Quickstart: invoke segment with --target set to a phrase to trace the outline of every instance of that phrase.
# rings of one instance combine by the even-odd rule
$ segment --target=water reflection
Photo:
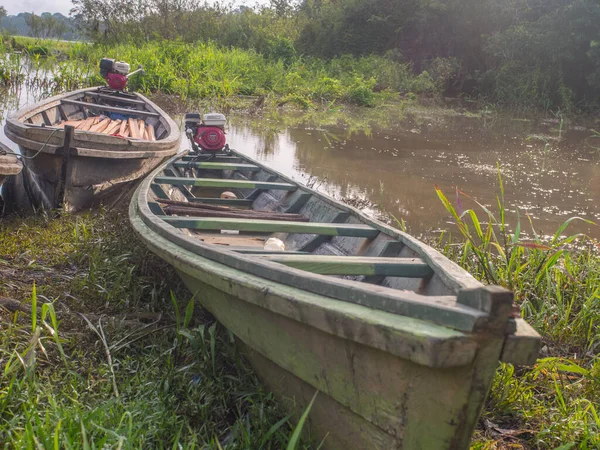
[[[385,128],[369,125],[370,132],[351,130],[339,123],[316,127],[306,123],[275,132],[269,127],[234,118],[228,135],[233,147],[304,183],[312,183],[320,190],[340,199],[349,199],[376,216],[381,209],[407,221],[412,231],[418,233],[448,226],[448,217],[433,189],[436,184],[452,199],[458,188],[487,206],[496,205],[498,192],[497,162],[501,164],[508,204],[518,209],[525,223],[525,213],[531,216],[538,232],[551,234],[569,217],[577,215],[600,223],[600,208],[596,201],[600,193],[600,169],[597,151],[585,142],[592,133],[587,129],[559,130],[561,140],[556,139],[556,124],[552,122],[519,121],[512,119],[485,123],[481,119],[459,116],[440,121],[406,118]],[[572,229],[600,237],[598,228],[579,223]],[[464,208],[477,207],[474,203],[463,197]]]

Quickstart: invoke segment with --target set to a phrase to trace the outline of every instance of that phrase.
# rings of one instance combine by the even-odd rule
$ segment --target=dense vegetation
[[[253,50],[221,47],[212,42],[186,43],[178,41],[147,42],[139,45],[119,44],[88,45],[83,43],[71,44],[60,43],[62,50],[55,55],[57,44],[51,41],[25,41],[21,38],[3,40],[7,47],[34,55],[29,60],[29,71],[24,70],[23,54],[5,54],[0,56],[0,82],[7,84],[38,78],[43,79],[49,90],[73,89],[81,86],[105,84],[98,71],[98,62],[102,57],[109,56],[130,62],[134,68],[138,63],[143,65],[146,74],[130,78],[129,87],[143,93],[158,92],[177,95],[182,101],[206,98],[230,98],[234,96],[254,96],[262,104],[266,101],[279,106],[290,103],[303,108],[318,104],[328,105],[341,102],[369,106],[391,99],[399,93],[418,93],[434,95],[437,91],[436,83],[427,75],[414,76],[408,64],[390,61],[377,55],[359,57],[345,56],[326,60],[317,58],[305,59],[292,57],[288,60],[268,58]],[[46,58],[34,57],[39,54],[50,56]]]
[[[171,40],[187,43],[213,41],[219,46],[254,50],[272,61],[282,61],[284,65],[313,65],[316,58],[344,60],[344,54],[356,57],[379,55],[390,64],[409,65],[416,73],[434,81],[441,90],[451,95],[465,94],[504,104],[550,109],[597,106],[600,83],[600,6],[596,0],[554,0],[533,2],[526,0],[410,0],[399,2],[383,0],[307,0],[300,2],[272,0],[268,7],[256,9],[203,4],[195,0],[157,0],[149,2],[122,2],[118,0],[75,0],[74,18],[81,31],[94,41],[113,44]],[[378,90],[389,86],[375,82],[371,88]],[[356,73],[368,79],[358,66]]]
[[[29,12],[25,12],[14,15],[8,16],[1,6],[0,8],[0,28],[3,33],[7,33],[13,35],[30,36],[38,38],[51,38],[72,40],[77,38],[71,19],[59,13],[50,13],[46,12],[39,15]]]
[[[568,235],[570,222],[585,220],[578,217],[566,220],[550,239],[541,239],[530,217],[523,224],[518,214],[511,214],[512,207],[505,204],[503,181],[499,176],[500,188],[496,207],[486,207],[457,189],[455,205],[436,187],[439,198],[456,223],[461,239],[445,239],[444,235],[437,244],[447,255],[484,282],[502,285],[512,290],[525,318],[543,337],[542,353],[532,371],[502,363],[497,372],[482,420],[476,447],[482,449],[513,448],[566,449],[595,449],[600,447],[600,359],[597,353],[600,335],[600,258],[598,242],[580,234]],[[462,210],[463,201],[475,204],[475,209]]]

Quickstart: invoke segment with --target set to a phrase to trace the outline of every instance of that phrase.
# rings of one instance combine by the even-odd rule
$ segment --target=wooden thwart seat
[[[196,197],[192,198],[188,198],[187,201],[194,203],[200,203],[213,204],[227,206],[242,206],[249,207],[253,204],[253,200],[241,199],[226,199],[207,197],[206,198],[200,197]]]
[[[159,113],[143,110],[139,110],[133,109],[123,108],[92,103],[68,99],[62,99],[61,102],[63,104],[70,104],[88,108],[93,109],[115,112],[127,115],[141,116],[160,117]]]
[[[274,255],[273,250],[266,250],[261,247],[239,246],[224,246],[225,249],[245,254]],[[304,252],[289,250],[289,251],[285,250],[283,251],[277,252],[277,255],[308,255],[308,253]]]
[[[224,154],[218,154],[210,158],[210,162],[243,162],[242,158],[235,156],[228,155]],[[179,159],[182,161],[197,161],[199,156],[195,155],[186,155]]]
[[[181,168],[194,168],[204,170],[236,170],[257,171],[262,170],[258,166],[250,164],[236,163],[212,162],[205,162],[191,161],[187,162],[183,161],[178,161],[173,164],[174,167]]]
[[[278,232],[291,233],[321,234],[331,236],[350,236],[357,237],[372,238],[378,235],[379,231],[368,225],[358,224],[343,224],[300,222],[243,219],[225,218],[193,218],[173,216],[161,216],[161,219],[177,228],[201,229],[206,230],[233,230],[272,233]]]
[[[122,97],[94,92],[85,92],[85,96],[109,100],[115,102],[120,102],[129,104],[133,104],[142,106],[146,103],[140,100]]]
[[[188,186],[205,187],[226,188],[249,189],[272,189],[292,191],[296,190],[297,186],[289,183],[269,182],[246,180],[225,179],[213,178],[196,178],[178,177],[161,176],[155,177],[154,182],[157,184],[166,184],[178,186]]]
[[[325,255],[277,254],[269,255],[258,255],[257,257],[314,273],[326,275],[350,275],[355,276],[366,275],[375,275],[412,278],[427,278],[433,276],[433,271],[429,265],[419,258],[395,258]]]

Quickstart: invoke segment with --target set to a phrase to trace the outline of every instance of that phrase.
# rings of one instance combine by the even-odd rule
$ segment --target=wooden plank
[[[261,194],[267,189],[259,187],[256,188],[256,189],[244,197],[250,200],[256,200],[259,196]],[[276,181],[279,177],[279,176],[275,174],[272,174],[267,178],[266,182],[267,182],[271,183]]]
[[[147,104],[144,101],[140,100],[126,98],[93,92],[86,92],[85,95],[97,98],[105,99],[118,102],[138,105],[143,106]]]
[[[78,130],[87,131],[93,126],[95,118],[94,117],[90,117],[88,118],[83,120],[77,128]]]
[[[269,255],[309,255],[305,252],[291,251],[285,251],[275,252],[272,250],[266,250],[260,247],[240,246],[234,246],[220,245],[224,249],[241,253],[246,254]]]
[[[167,166],[163,171],[164,176],[170,177],[181,178],[181,175],[179,171],[171,166]],[[194,198],[194,196],[188,186],[184,185],[177,185],[178,190],[183,194],[185,198],[189,200],[189,199]]]
[[[229,206],[244,206],[248,207],[252,206],[253,202],[252,200],[242,199],[229,199],[213,198],[211,197],[207,198],[198,197],[194,198],[188,198],[188,201],[193,202],[198,202],[203,203],[220,205]]]
[[[325,275],[350,275],[354,276],[365,275],[378,275],[413,278],[425,278],[433,275],[433,271],[428,264],[418,258],[395,258],[325,255],[308,254],[310,255],[265,255],[260,257],[264,259],[314,273]]]
[[[148,205],[151,211],[156,215],[164,215],[165,213],[161,206],[158,203],[154,202],[148,202]]]
[[[111,121],[112,120],[108,117],[103,120],[90,128],[89,131],[92,132],[97,132],[101,133],[102,132],[107,128]]]
[[[123,114],[136,116],[136,115],[140,116],[161,117],[158,113],[148,111],[138,110],[116,107],[85,102],[68,99],[63,99],[60,103],[73,105],[85,107],[92,109],[115,112]]]
[[[308,201],[312,196],[312,194],[305,192],[303,192],[298,195],[296,199],[288,203],[284,209],[284,212],[289,213],[298,213],[305,206]],[[292,194],[295,195],[297,194]]]
[[[192,161],[188,162],[182,161],[178,161],[173,164],[174,167],[181,168],[193,168],[205,170],[239,170],[258,171],[262,169],[255,165],[250,164],[236,163],[203,162],[196,162]]]
[[[140,137],[140,139],[146,139],[145,135],[145,131],[146,125],[144,121],[145,120],[138,120],[138,133]]]
[[[52,126],[53,124],[51,120],[49,118],[46,112],[47,111],[42,111],[41,113],[43,120],[47,127],[48,126]]]
[[[320,234],[331,236],[349,236],[371,238],[375,237],[379,231],[367,225],[359,224],[343,224],[277,221],[227,218],[192,218],[172,216],[159,217],[166,222],[177,228],[182,228],[212,230],[222,230],[220,229],[270,233],[278,232]]]
[[[209,178],[196,178],[178,177],[158,176],[160,177],[155,177],[154,182],[158,184],[168,184],[178,186],[189,186],[206,187],[225,188],[248,189],[273,189],[293,191],[297,189],[297,186],[289,183],[265,182],[246,180],[236,180]]]
[[[146,128],[147,136],[148,136],[148,140],[153,141],[157,140],[156,139],[154,131],[154,127],[150,124],[148,124]]]
[[[133,138],[139,139],[140,138],[139,133],[139,127],[137,123],[136,119],[130,118],[128,120],[128,127],[130,135]]]
[[[108,134],[112,134],[118,131],[119,130],[121,121],[119,120],[114,120],[116,121],[111,121],[111,122],[106,128],[103,132],[103,133]]]
[[[388,241],[384,246],[378,256],[381,257],[393,257],[399,254],[404,245],[401,241]],[[384,276],[376,275],[366,276],[362,281],[366,283],[375,284],[380,284],[383,282]]]
[[[118,134],[126,138],[125,133],[128,125],[128,121],[126,120],[122,120],[120,126]]]
[[[312,252],[318,248],[321,245],[331,238],[328,236],[321,235],[317,235],[311,239],[307,242],[302,245],[298,250],[308,252]],[[350,215],[346,212],[341,212],[337,213],[335,217],[331,221],[331,223],[343,223],[347,221]]]
[[[500,360],[504,362],[516,365],[525,365],[532,366],[537,360],[541,345],[541,336],[524,320],[518,317],[515,321],[515,333],[507,336],[505,341]]]
[[[243,159],[239,157],[222,154],[216,154],[210,156],[210,162],[236,162],[243,161]],[[199,156],[201,155],[186,155],[179,159],[182,161],[196,161],[199,159],[208,161],[205,155]]]
[[[168,195],[165,193],[161,186],[160,186],[156,184],[151,184],[150,187],[153,192],[157,198],[162,199],[169,199]]]

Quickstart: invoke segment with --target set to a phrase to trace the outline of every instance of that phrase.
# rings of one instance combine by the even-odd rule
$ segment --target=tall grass
[[[287,447],[292,437],[292,426],[279,410],[272,396],[262,391],[255,376],[237,352],[232,336],[196,305],[175,274],[137,242],[129,228],[126,215],[113,211],[90,215],[3,220],[0,224],[0,440],[3,448],[178,448],[278,449]]]
[[[130,88],[144,93],[159,92],[176,95],[184,100],[226,98],[237,96],[273,97],[279,105],[294,104],[303,108],[309,108],[314,105],[343,103],[371,106],[405,93],[437,93],[437,87],[428,75],[415,76],[410,66],[382,56],[351,57],[344,56],[327,60],[297,56],[278,57],[260,54],[251,49],[221,47],[213,43],[186,43],[178,41],[147,42],[142,44],[92,45],[85,43],[74,43],[63,49],[60,54],[52,51],[54,43],[50,41],[34,46],[47,45],[49,49],[43,61],[48,61],[48,77],[55,83],[54,89],[71,89],[85,85],[104,85],[97,68],[101,57],[109,57],[127,61],[135,67],[139,64],[144,66],[145,74],[130,78]],[[8,83],[15,72],[9,65],[11,56],[7,54],[5,63],[0,59],[0,79]],[[33,53],[33,43],[23,50],[32,59],[39,59],[41,52]]]
[[[506,203],[503,181],[499,170],[497,203],[494,208],[482,204],[467,194],[457,189],[454,203],[436,186],[437,195],[453,219],[461,240],[442,235],[438,244],[446,254],[483,281],[501,285],[513,290],[524,317],[543,335],[544,345],[540,358],[532,371],[518,370],[508,364],[501,365],[494,381],[476,448],[491,449],[513,445],[517,448],[568,448],[591,449],[600,447],[600,421],[598,407],[600,403],[600,359],[597,355],[600,342],[600,255],[597,242],[582,234],[567,234],[568,226],[574,221],[583,221],[592,226],[596,225],[582,218],[572,218],[564,222],[551,237],[539,236],[529,215],[524,228],[518,208],[512,216]],[[463,208],[468,203],[474,208]]]

